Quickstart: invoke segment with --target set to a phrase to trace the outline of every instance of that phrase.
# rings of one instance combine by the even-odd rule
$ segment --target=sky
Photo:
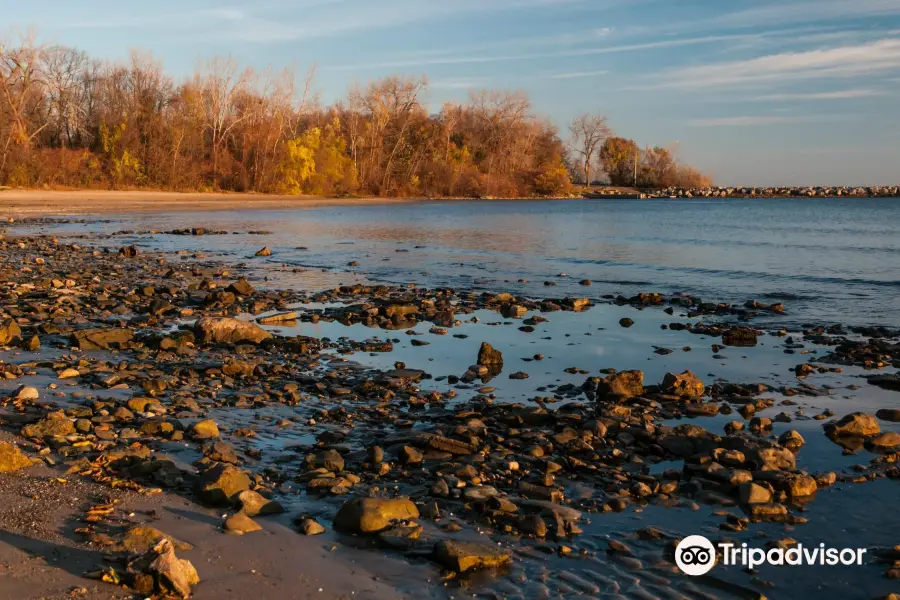
[[[470,91],[486,88],[526,90],[538,112],[557,123],[564,138],[571,118],[583,112],[605,115],[616,133],[645,145],[665,146],[726,185],[865,185],[900,184],[900,0],[267,0],[41,1],[0,0],[0,34],[7,38],[32,27],[41,41],[80,48],[99,58],[126,59],[131,49],[150,50],[177,79],[190,74],[201,60],[226,53],[254,68],[296,68],[301,76],[316,64],[315,89],[326,104],[342,97],[350,86],[393,74],[428,76],[428,105],[436,111],[444,101],[465,101]]]

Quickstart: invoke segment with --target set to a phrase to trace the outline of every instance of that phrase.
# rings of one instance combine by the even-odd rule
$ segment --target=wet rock
[[[298,320],[298,314],[292,311],[290,312],[286,312],[278,313],[259,318],[257,320],[260,324],[267,325],[272,325],[294,321]]]
[[[236,465],[241,462],[232,445],[222,441],[214,441],[204,444],[202,449],[203,455],[208,460]]]
[[[133,338],[133,332],[128,329],[84,329],[72,333],[71,338],[72,343],[82,350],[107,350],[113,348],[124,348]]]
[[[826,427],[827,434],[835,437],[852,436],[866,437],[880,433],[880,427],[876,419],[871,415],[860,412],[856,412],[845,416],[837,422]]]
[[[869,447],[877,449],[885,449],[894,448],[900,445],[900,433],[889,431],[876,435],[870,439],[869,439],[867,443]]]
[[[255,290],[251,284],[244,278],[242,278],[226,287],[226,291],[241,296],[250,296],[254,294]]]
[[[667,373],[663,379],[662,389],[665,393],[674,395],[694,398],[703,396],[705,391],[705,387],[701,379],[689,370],[679,374],[671,373]]]
[[[808,475],[801,475],[792,476],[789,482],[788,492],[791,498],[804,498],[815,494],[817,490],[817,484],[815,479]]]
[[[335,450],[331,449],[320,453],[316,456],[316,465],[329,471],[336,472],[344,471],[345,462],[343,457]]]
[[[76,369],[72,368],[68,368],[58,373],[57,377],[60,379],[69,379],[76,378],[81,376],[80,372]]]
[[[795,430],[788,430],[781,435],[778,440],[779,444],[789,449],[794,450],[798,449],[805,445],[805,441],[801,434]]]
[[[900,391],[900,373],[896,373],[894,374],[880,374],[867,377],[868,383],[889,390]]]
[[[199,421],[193,424],[190,429],[191,437],[196,440],[203,440],[217,438],[219,437],[219,430],[215,420],[211,419]]]
[[[419,512],[415,504],[407,498],[390,499],[382,498],[355,498],[344,503],[339,510],[334,520],[334,525],[336,529],[349,533],[375,533],[386,529],[395,521],[418,518]]]
[[[737,327],[726,330],[722,335],[722,341],[726,346],[743,347],[751,347],[757,345],[757,339],[758,335],[756,331],[752,329],[744,327]]]
[[[256,258],[257,257],[268,257],[272,255],[272,251],[267,247],[264,247],[255,253]]]
[[[776,503],[759,503],[757,504],[752,504],[748,506],[748,511],[752,519],[759,521],[783,521],[787,516],[787,509],[784,505]]]
[[[199,341],[205,343],[234,344],[245,342],[260,343],[271,338],[272,334],[262,329],[256,324],[232,318],[219,318],[205,317],[197,320],[193,327],[193,331]]]
[[[125,258],[133,258],[137,256],[139,252],[135,245],[131,245],[129,246],[125,246],[119,249],[118,255]]]
[[[195,491],[199,499],[206,504],[223,506],[231,504],[238,499],[240,493],[249,489],[251,482],[246,472],[229,465],[220,464],[202,473],[195,484]]]
[[[599,378],[596,383],[596,392],[600,398],[614,395],[623,398],[628,398],[644,394],[643,381],[643,372],[638,370],[630,370],[613,374],[603,378]]]
[[[477,364],[487,366],[502,367],[503,363],[502,353],[498,350],[494,349],[489,343],[483,342],[480,347],[477,359]]]
[[[18,447],[10,443],[0,441],[0,473],[14,472],[31,466],[31,461],[20,451]]]
[[[238,502],[242,512],[248,516],[252,517],[264,515],[280,514],[284,512],[284,508],[279,502],[266,498],[257,492],[252,490],[246,490],[238,493]]]
[[[23,344],[23,348],[30,351],[38,351],[41,346],[40,339],[37,335],[33,335],[26,340]]]
[[[33,438],[46,438],[58,436],[66,436],[75,433],[75,429],[73,421],[67,417],[63,411],[57,411],[49,414],[37,423],[23,427],[21,432],[24,437]]]
[[[298,528],[303,535],[310,536],[319,535],[325,532],[325,527],[312,518],[307,517],[300,520],[298,524]]]
[[[21,343],[22,337],[21,329],[14,319],[10,318],[7,318],[0,321],[0,346],[9,346]]]
[[[900,422],[900,409],[889,409],[880,409],[877,411],[875,416],[879,419],[883,421],[892,422]]]
[[[619,323],[621,327],[626,328],[631,328],[634,323],[634,321],[630,318],[625,318],[619,319]]]
[[[225,520],[223,527],[226,532],[238,535],[242,535],[262,530],[261,526],[250,518],[245,512],[241,511],[232,515]]]
[[[738,488],[738,497],[740,502],[745,505],[756,504],[766,504],[772,502],[773,492],[768,488],[753,482],[744,482]]]
[[[461,573],[473,570],[489,568],[500,567],[510,563],[512,558],[511,551],[482,543],[451,540],[442,540],[435,545],[434,558],[438,563],[450,570]]]
[[[23,385],[18,387],[12,394],[12,398],[16,400],[29,402],[30,401],[35,401],[39,399],[39,392],[36,387]]]
[[[128,571],[134,580],[133,587],[141,593],[148,595],[155,593],[164,596],[173,596],[184,599],[191,597],[191,586],[198,584],[200,580],[198,573],[190,561],[177,558],[172,543],[168,540],[164,539],[145,555],[129,563]]]

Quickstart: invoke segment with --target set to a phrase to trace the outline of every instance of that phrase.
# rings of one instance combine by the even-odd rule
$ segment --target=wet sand
[[[315,208],[326,206],[350,206],[375,203],[386,204],[402,204],[418,202],[422,199],[402,198],[333,198],[310,196],[289,196],[240,193],[222,193],[80,190],[72,191],[6,190],[0,192],[0,213],[9,216],[41,215],[112,214],[147,212],[250,210]]]

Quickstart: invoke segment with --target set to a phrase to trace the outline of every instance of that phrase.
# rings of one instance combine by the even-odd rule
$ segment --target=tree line
[[[20,187],[139,188],[206,191],[221,190],[323,195],[438,196],[503,197],[569,194],[572,181],[591,181],[591,167],[598,161],[615,185],[667,186],[686,172],[664,149],[641,150],[632,142],[613,137],[603,117],[586,117],[581,130],[571,125],[572,145],[565,144],[552,122],[537,115],[526,93],[490,90],[472,92],[467,103],[445,103],[436,115],[427,111],[427,79],[395,76],[351,88],[344,99],[325,107],[311,93],[314,69],[299,81],[293,70],[255,72],[231,58],[216,58],[201,64],[193,75],[177,83],[151,54],[135,52],[123,63],[101,61],[75,49],[26,41],[0,47],[0,184]],[[590,122],[601,125],[587,145],[583,135]]]

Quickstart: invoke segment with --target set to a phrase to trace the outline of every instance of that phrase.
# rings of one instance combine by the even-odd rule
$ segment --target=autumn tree
[[[608,125],[606,117],[585,113],[576,117],[569,126],[573,149],[582,158],[585,185],[591,185],[591,168],[594,158],[602,143],[612,135],[612,130]]]
[[[601,165],[608,176],[611,184],[618,186],[628,186],[637,184],[637,171],[641,155],[641,151],[638,145],[632,140],[619,137],[612,137],[605,140],[599,154]]]

